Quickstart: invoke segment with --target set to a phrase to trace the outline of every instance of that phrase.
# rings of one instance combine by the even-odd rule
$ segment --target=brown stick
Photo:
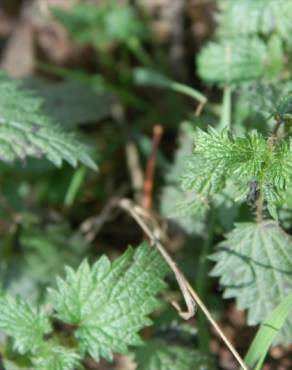
[[[163,131],[163,129],[161,125],[155,125],[153,129],[152,148],[152,150],[147,162],[145,176],[143,189],[144,193],[143,200],[143,208],[146,210],[150,210],[152,206],[152,195],[154,179],[156,162],[157,154],[162,135]]]
[[[119,203],[120,207],[128,212],[138,224],[153,244],[158,250],[175,275],[177,281],[183,295],[188,311],[183,313],[182,311],[176,302],[173,302],[174,307],[178,310],[178,312],[184,319],[188,319],[194,315],[196,305],[198,305],[205,315],[208,320],[222,340],[226,345],[234,356],[243,370],[248,370],[248,368],[245,364],[244,361],[214,319],[208,309],[197,294],[171,257],[159,239],[159,230],[151,230],[151,228],[146,221],[152,221],[151,216],[144,209],[134,204],[128,199],[122,199]]]

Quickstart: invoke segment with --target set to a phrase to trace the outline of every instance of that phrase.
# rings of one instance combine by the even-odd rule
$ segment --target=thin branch
[[[118,123],[122,130],[125,138],[125,150],[127,165],[131,181],[131,183],[134,193],[134,197],[136,201],[140,204],[142,199],[143,185],[144,177],[140,162],[140,158],[137,146],[131,136],[126,120],[124,109],[122,105],[118,103],[112,104],[112,115],[115,121]]]
[[[232,101],[232,90],[231,88],[228,84],[224,89],[222,106],[220,122],[218,128],[219,130],[223,130],[225,128],[229,130],[231,129],[231,121]]]
[[[195,111],[195,116],[198,117],[200,116],[207,102],[200,102],[197,107]]]
[[[80,227],[81,232],[83,233],[86,240],[90,242],[94,240],[96,236],[107,222],[111,221],[113,218],[113,211],[116,207],[117,202],[123,197],[125,196],[128,190],[128,186],[122,186],[109,200],[98,215],[91,217],[83,221]]]
[[[138,224],[150,240],[151,244],[155,246],[158,250],[175,275],[177,281],[185,301],[188,310],[184,313],[176,302],[172,302],[172,303],[182,317],[187,320],[195,314],[196,305],[198,305],[203,312],[210,323],[239,363],[243,370],[248,370],[248,369],[243,360],[232,344],[223,332],[212,316],[208,309],[178,267],[166,250],[159,238],[160,232],[150,214],[140,207],[136,205],[129,199],[123,199],[118,203],[120,207],[128,212]],[[152,222],[152,229],[151,225]]]
[[[139,155],[137,147],[135,143],[132,139],[128,138],[125,144],[126,156],[127,160],[127,164],[131,180],[131,182],[135,196],[135,197],[139,203],[142,195],[143,183],[143,173],[141,169]]]
[[[146,167],[144,183],[143,190],[144,190],[143,203],[143,208],[147,210],[150,210],[152,206],[152,195],[154,179],[155,170],[157,154],[162,135],[163,131],[163,129],[161,125],[155,125],[153,129],[152,148],[152,150],[148,159]]]

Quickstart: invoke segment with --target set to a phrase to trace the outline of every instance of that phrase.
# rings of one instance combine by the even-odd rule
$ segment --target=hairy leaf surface
[[[146,316],[159,306],[159,302],[154,296],[166,287],[162,279],[167,271],[166,265],[156,250],[144,244],[135,251],[130,248],[119,258],[112,263],[106,256],[101,257],[91,268],[86,260],[81,265],[77,271],[67,268],[65,280],[57,280],[57,290],[50,290],[50,297],[57,312],[57,317],[64,322],[78,326],[75,335],[78,340],[82,352],[87,352],[98,361],[102,357],[112,359],[112,352],[126,353],[129,345],[141,345],[141,340],[137,334],[140,329],[151,322]]]
[[[58,345],[53,343],[48,342],[43,344],[42,348],[32,360],[34,364],[36,369],[43,370],[71,370],[77,367],[79,363],[80,356],[72,350]]]
[[[201,77],[206,81],[212,83],[235,83],[253,80],[263,77],[267,70],[267,66],[270,61],[267,46],[257,37],[252,38],[236,37],[229,39],[225,39],[219,42],[211,42],[202,50],[198,57],[198,70]]]
[[[226,130],[218,131],[210,127],[208,131],[203,131],[197,128],[194,138],[195,147],[193,155],[187,164],[184,172],[182,176],[182,186],[185,191],[195,191],[204,195],[212,195],[221,191],[224,187],[227,179],[231,179],[237,186],[240,197],[244,196],[247,197],[249,189],[253,184],[262,194],[267,204],[269,211],[274,218],[277,218],[277,207],[283,198],[285,190],[291,185],[292,179],[292,146],[290,140],[285,140],[277,141],[272,138],[266,139],[256,131],[241,137],[236,137]]]
[[[248,178],[252,179],[259,175],[263,164],[269,155],[269,148],[261,134],[253,133],[244,137],[235,137],[226,130],[218,131],[210,127],[207,132],[198,129],[194,137],[195,148],[193,157],[190,161],[183,176],[182,182],[185,189],[196,190],[201,193],[211,194],[220,191],[224,186],[226,178],[234,175],[238,178]]]
[[[217,17],[219,25],[218,32],[219,36],[242,35],[249,35],[258,34],[269,35],[272,33],[276,33],[281,36],[284,40],[290,41],[289,36],[292,30],[292,1],[282,0],[273,1],[275,0],[238,0],[234,1],[226,0],[221,0],[218,2],[220,12]]]
[[[136,352],[136,358],[138,365],[137,370],[194,370],[215,369],[211,356],[204,355],[198,352],[178,346],[170,345],[163,341],[159,340],[152,340],[142,347]]]
[[[291,237],[284,232],[275,221],[266,221],[260,224],[248,223],[237,224],[236,227],[218,247],[218,252],[211,257],[216,263],[216,264],[210,275],[220,277],[220,283],[224,288],[224,298],[230,298],[235,297],[239,308],[248,310],[248,324],[253,325],[260,323],[276,308],[288,294],[292,292],[292,258],[291,254],[292,246],[292,242]],[[277,340],[279,342],[287,343],[291,342],[292,336],[292,319],[290,316],[284,326]]]
[[[7,335],[13,337],[15,349],[21,353],[30,352],[36,352],[42,344],[43,336],[51,331],[51,326],[47,317],[42,311],[40,311],[21,298],[16,299],[10,296],[0,297],[0,330]]]
[[[242,95],[249,103],[251,109],[258,112],[262,113],[267,119],[272,117],[275,119],[279,120],[283,123],[286,121],[292,121],[292,85],[291,81],[288,82],[278,82],[275,86],[275,84],[261,82],[248,87],[243,87],[241,90]]]
[[[0,161],[9,162],[19,159],[23,160],[28,156],[39,158],[44,156],[57,166],[61,166],[62,161],[67,161],[71,166],[76,166],[79,161],[90,167],[96,170],[96,166],[89,154],[87,147],[77,140],[73,134],[64,131],[42,111],[42,101],[30,92],[23,90],[21,84],[17,81],[13,81],[0,74]]]

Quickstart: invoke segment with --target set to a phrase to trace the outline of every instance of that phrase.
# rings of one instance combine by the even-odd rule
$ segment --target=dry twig
[[[156,247],[175,275],[177,281],[185,301],[187,307],[187,311],[182,311],[177,302],[171,302],[177,310],[180,316],[187,320],[195,314],[195,310],[196,304],[201,309],[212,326],[237,360],[243,370],[248,370],[248,369],[240,355],[215,321],[208,309],[190,284],[166,250],[160,240],[160,231],[155,221],[147,211],[136,205],[130,199],[123,199],[119,201],[119,206],[130,214],[150,240],[151,244]]]
[[[157,154],[162,135],[163,131],[163,129],[161,125],[155,125],[153,129],[152,150],[148,160],[147,163],[145,174],[144,184],[143,188],[144,192],[143,201],[143,208],[147,210],[150,210],[152,206],[152,195],[154,179]]]

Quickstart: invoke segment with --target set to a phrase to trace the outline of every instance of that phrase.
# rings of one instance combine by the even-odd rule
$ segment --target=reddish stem
[[[146,167],[144,183],[143,190],[144,194],[143,199],[143,209],[150,210],[152,206],[152,196],[154,179],[156,162],[157,154],[159,147],[163,131],[162,125],[156,124],[153,129],[152,146],[152,150],[148,159]]]

